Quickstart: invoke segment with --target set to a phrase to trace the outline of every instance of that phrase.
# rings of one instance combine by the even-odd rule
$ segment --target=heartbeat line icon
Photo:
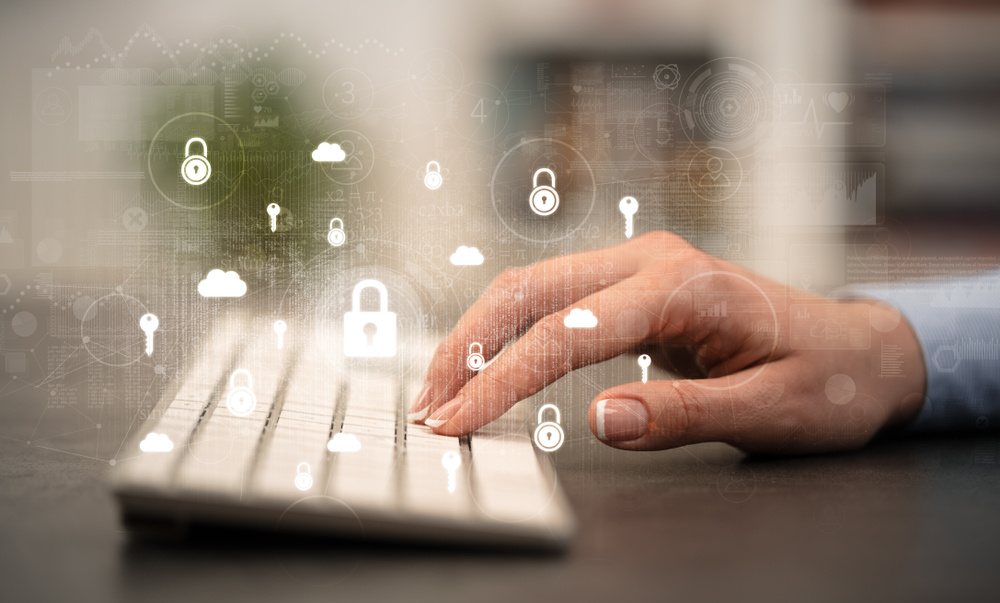
[[[807,131],[812,130],[812,134],[818,139],[822,139],[825,129],[829,126],[852,126],[854,122],[848,121],[820,121],[816,110],[815,99],[811,99],[802,120],[789,122],[789,125]]]

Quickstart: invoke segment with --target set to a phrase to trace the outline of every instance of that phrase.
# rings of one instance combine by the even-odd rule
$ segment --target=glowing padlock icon
[[[388,311],[388,294],[384,285],[375,279],[366,279],[356,284],[352,296],[352,310],[344,314],[344,354],[348,357],[393,357],[396,353],[396,314]],[[375,288],[379,294],[379,311],[370,312],[361,310],[361,292],[367,288]]]
[[[340,247],[346,240],[346,235],[344,228],[343,220],[339,218],[333,218],[330,222],[327,238],[330,245],[334,247]],[[339,226],[334,226],[335,221],[339,223]]]
[[[469,345],[469,354],[467,358],[467,365],[470,370],[478,371],[482,369],[485,363],[485,359],[482,353],[482,345],[476,341]]]
[[[533,187],[532,191],[529,197],[529,205],[533,212],[540,216],[547,216],[553,214],[559,206],[559,195],[555,189],[556,181],[555,173],[550,168],[539,168],[534,172],[532,181]],[[539,176],[544,174],[548,176],[551,185],[539,184]]]
[[[203,184],[208,180],[212,172],[211,165],[207,158],[207,144],[204,139],[197,137],[193,137],[186,142],[185,149],[185,158],[181,166],[181,176],[187,183],[196,186]],[[202,150],[202,154],[196,153],[192,154],[191,149],[192,143],[197,143],[201,145]]]
[[[296,476],[294,480],[294,483],[297,489],[301,491],[307,491],[313,486],[313,478],[311,475],[311,467],[309,463],[305,462],[300,462],[296,468]]]
[[[231,414],[235,416],[241,417],[250,415],[256,407],[257,401],[253,389],[253,379],[251,373],[245,369],[238,369],[232,372],[229,382],[230,391],[227,396],[226,403],[228,409]],[[246,385],[240,386],[236,385],[237,377],[242,375],[245,379]]]

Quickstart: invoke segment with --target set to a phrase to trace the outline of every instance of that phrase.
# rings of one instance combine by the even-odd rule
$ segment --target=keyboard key
[[[275,395],[284,380],[286,365],[292,353],[288,347],[278,350],[270,336],[256,336],[235,365],[251,375],[246,381],[232,378],[215,404],[210,416],[204,420],[195,433],[190,455],[185,458],[178,477],[178,486],[184,491],[228,497],[244,498],[244,487],[271,411]],[[241,388],[248,388],[255,402],[246,416],[240,416],[246,406],[229,404]]]
[[[470,440],[473,461],[471,472],[476,501],[487,515],[505,521],[525,521],[531,519],[543,519],[550,514],[549,504],[552,499],[554,484],[543,474],[530,439],[525,432],[514,436],[506,435],[495,437],[474,435]]]
[[[300,363],[294,370],[272,434],[265,439],[253,482],[253,494],[261,498],[282,499],[295,498],[324,492],[326,486],[328,443],[340,388],[339,376],[320,372],[320,367],[311,363]],[[299,473],[307,473],[309,478],[296,482]],[[313,354],[312,348],[304,351],[307,357]]]

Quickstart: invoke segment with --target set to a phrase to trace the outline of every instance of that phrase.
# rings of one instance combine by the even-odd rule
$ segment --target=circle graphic
[[[754,370],[746,369],[740,372],[750,372],[747,376],[737,381],[732,381],[722,386],[707,385],[704,380],[694,380],[691,384],[705,389],[717,391],[729,390],[743,386],[760,376],[768,367],[770,361],[779,345],[779,321],[774,305],[761,287],[745,276],[725,271],[708,271],[689,278],[673,290],[661,310],[660,323],[669,326],[671,310],[683,305],[680,314],[693,320],[727,321],[733,319],[745,324],[755,324],[759,334],[771,338],[771,345],[766,358],[759,362]],[[743,293],[738,296],[724,291],[729,288],[718,286],[719,277],[737,279],[749,285],[756,293]],[[708,279],[709,285],[702,290],[691,286],[700,279]],[[665,357],[669,357],[670,348],[664,347]],[[728,379],[728,376],[715,379]]]
[[[723,146],[741,156],[752,154],[760,143],[770,138],[773,131],[772,110],[773,83],[770,77],[762,68],[746,60],[734,58],[720,58],[707,63],[695,71],[685,83],[681,105],[683,128],[691,141],[697,143],[712,143]]]
[[[679,109],[675,105],[668,103],[658,103],[647,107],[637,117],[633,127],[633,136],[637,150],[647,159],[658,162],[668,162],[675,159],[677,146],[676,133],[678,126]]]
[[[739,464],[733,464],[720,469],[717,479],[717,489],[720,495],[727,501],[738,504],[748,501],[756,491],[756,476],[750,468]]]
[[[336,71],[329,76],[324,83],[322,94],[324,104],[329,112],[339,118],[347,120],[357,119],[367,113],[373,104],[374,96],[374,87],[370,79],[362,71],[352,68],[344,68]]]
[[[713,202],[723,201],[733,196],[740,188],[743,178],[742,164],[735,154],[721,147],[710,147],[699,151],[694,155],[688,165],[687,174],[688,183],[694,193],[703,200]]]
[[[490,189],[494,212],[507,229],[520,238],[537,243],[550,243],[575,236],[591,215],[596,202],[596,179],[588,161],[578,150],[565,142],[548,138],[538,138],[520,142],[504,154],[498,163],[491,180]],[[550,170],[555,176],[551,188],[559,195],[558,211],[540,217],[533,208],[534,193],[549,182],[547,174],[537,179],[536,175],[541,169]]]
[[[118,292],[96,299],[86,310],[81,321],[81,338],[86,350],[96,361],[109,366],[125,366],[138,361],[145,352],[145,336],[139,325],[140,317],[148,313],[146,306],[133,297]]]
[[[26,311],[21,311],[13,315],[11,322],[11,327],[13,332],[20,337],[29,337],[36,332],[38,325],[38,321],[36,316],[30,312]]]
[[[855,381],[849,376],[845,374],[833,374],[827,381],[825,387],[825,394],[830,402],[837,405],[843,405],[852,401],[856,395],[857,389]]]
[[[36,247],[36,251],[39,259],[44,263],[51,264],[58,262],[61,258],[63,254],[63,249],[62,245],[57,239],[51,238],[45,238],[40,240]]]
[[[175,116],[163,124],[153,137],[148,150],[147,171],[154,186],[162,197],[177,207],[190,210],[202,210],[217,206],[231,198],[245,171],[246,157],[242,141],[234,128],[220,118],[208,113],[193,112]],[[204,149],[196,141],[201,139],[205,141]],[[189,173],[198,165],[198,174]]]
[[[350,538],[332,547],[328,541],[322,540],[289,543],[287,549],[281,550],[278,556],[281,568],[290,577],[300,583],[310,586],[332,586],[345,580],[354,573],[364,558],[365,529],[356,511],[347,503],[333,496],[315,495],[301,498],[286,507],[277,520],[275,527],[277,532],[292,531],[308,534],[314,532],[308,528],[318,517],[327,520],[335,516],[341,534]],[[356,542],[361,542],[362,546],[357,546]]]
[[[47,125],[57,125],[63,123],[71,116],[73,109],[73,98],[66,90],[56,87],[48,87],[39,92],[35,97],[33,105],[34,112],[39,121]]]
[[[509,107],[505,96],[501,90],[487,83],[475,82],[464,87],[452,98],[451,109],[451,121],[459,135],[470,140],[482,142],[492,140],[501,134],[510,117]]]
[[[139,232],[145,229],[148,224],[148,214],[143,208],[136,206],[128,207],[123,213],[122,218],[122,223],[125,229],[130,232]]]
[[[327,137],[325,142],[339,146],[345,155],[343,160],[335,162],[327,161],[319,163],[322,167],[324,173],[333,182],[344,185],[351,185],[359,183],[371,173],[374,164],[375,154],[374,148],[370,141],[361,133],[351,130],[341,130]]]

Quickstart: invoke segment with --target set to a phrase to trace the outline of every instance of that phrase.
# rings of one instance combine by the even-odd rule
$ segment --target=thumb
[[[744,430],[752,428],[742,385],[731,386],[740,381],[738,374],[721,378],[694,380],[665,380],[624,384],[604,391],[594,399],[587,414],[591,430],[601,441],[613,447],[630,450],[656,450],[709,441],[733,442],[737,427]]]

